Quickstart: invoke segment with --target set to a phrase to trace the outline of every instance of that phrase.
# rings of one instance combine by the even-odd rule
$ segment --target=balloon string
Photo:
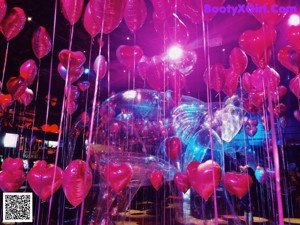
[[[275,129],[274,117],[274,113],[272,105],[271,92],[269,87],[267,88],[268,94],[268,100],[269,108],[270,118],[272,141],[272,149],[274,165],[275,175],[276,193],[277,201],[278,213],[279,221],[279,225],[283,225],[284,224],[283,215],[283,209],[281,192],[280,179],[280,170],[279,157],[277,143]]]
[[[6,49],[5,54],[3,69],[2,76],[2,82],[0,86],[0,93],[2,93],[3,86],[4,84],[4,80],[6,68],[7,61],[8,55],[9,45],[9,41],[7,41]]]
[[[66,91],[70,92],[71,87],[70,89],[67,88],[69,84],[69,77],[70,59],[70,53],[68,56],[68,62],[67,67],[65,84],[64,89],[64,94],[63,98],[62,109],[60,119],[59,131],[58,136],[57,147],[55,157],[55,166],[57,166],[59,151],[62,133],[63,121],[65,116],[66,110],[65,106],[66,104],[66,97],[70,95],[68,95],[66,96]],[[51,190],[51,194],[49,202],[49,205],[47,225],[49,225],[50,221],[50,215],[52,206],[53,192],[54,184],[56,176],[56,170],[55,168],[52,180]],[[70,37],[69,44],[69,51],[71,51],[72,44],[73,40],[74,30],[74,25],[71,25]],[[57,9],[56,7],[55,11]],[[64,144],[63,147],[65,146]]]
[[[92,114],[91,114],[89,131],[88,144],[87,150],[86,163],[85,173],[84,180],[84,192],[82,193],[85,193],[87,180],[87,177],[89,169],[90,152],[93,134],[94,122],[95,113],[96,109],[97,102],[98,88],[100,80],[99,77],[99,70],[97,70],[96,73],[95,87],[94,92],[92,108]],[[79,225],[82,225],[84,212],[84,201],[85,197],[86,196],[82,195],[82,203],[81,207],[80,216]],[[100,46],[99,50],[99,54],[97,55],[101,55],[101,51],[102,49]],[[102,34],[104,33],[101,33],[101,41],[102,39]],[[109,44],[109,37],[108,39],[108,46]],[[109,52],[109,47],[108,50]]]

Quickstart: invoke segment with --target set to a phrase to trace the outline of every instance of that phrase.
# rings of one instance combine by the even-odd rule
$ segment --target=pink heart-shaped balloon
[[[133,171],[132,166],[128,163],[123,163],[119,164],[113,163],[109,163],[105,165],[104,170],[104,177],[108,185],[109,186],[117,193],[119,193],[129,184],[131,179],[133,175]]]
[[[61,77],[65,80],[66,80],[67,73],[68,75],[68,83],[72,83],[71,84],[78,80],[82,75],[84,72],[84,67],[82,66],[77,67],[73,67],[69,68],[69,69],[68,73],[66,67],[64,67],[62,63],[59,63],[58,66],[58,71]]]
[[[268,66],[270,61],[272,57],[272,49],[270,48],[271,49],[266,49],[264,56],[260,58],[254,57],[256,56],[251,56],[251,58],[254,64],[259,68],[264,68]]]
[[[83,8],[84,4],[84,0],[60,0],[60,4],[62,13],[67,20],[68,20],[71,25],[74,25],[79,19],[81,15]]]
[[[20,77],[12,77],[7,81],[6,86],[9,93],[11,94],[14,99],[18,99],[25,91],[28,85],[25,79],[24,78],[19,76]]]
[[[163,91],[164,89],[164,63],[161,58],[162,57],[157,56],[153,56],[151,59],[147,72],[147,73],[145,76],[147,82],[149,86],[153,89],[157,91]]]
[[[267,67],[263,69],[261,68],[254,70],[251,76],[251,81],[252,85],[258,92],[262,92],[268,89],[272,92],[274,92],[277,88],[280,82],[280,76],[276,70],[267,66]]]
[[[224,85],[222,89],[222,90],[227,96],[232,97],[234,93],[235,93],[238,86],[239,80],[239,76],[241,76],[237,73],[231,68],[225,70],[225,80]]]
[[[286,87],[281,85],[282,86],[278,86],[277,90],[275,90],[272,94],[271,92],[272,96],[272,101],[277,104],[284,98],[287,92],[287,88]]]
[[[133,70],[137,65],[139,61],[143,55],[143,51],[141,47],[137,45],[130,46],[126,45],[120,45],[117,49],[116,51],[116,55],[120,63],[124,66],[129,70]]]
[[[256,119],[252,119],[248,118],[244,121],[244,125],[247,126],[247,125],[250,126],[257,126],[258,124],[258,120]]]
[[[297,52],[300,52],[300,45],[299,41],[300,35],[300,25],[296,26],[290,26],[288,27],[286,35],[287,41]]]
[[[244,72],[248,65],[248,59],[246,53],[241,49],[237,47],[231,50],[229,58],[230,66],[236,74],[240,75],[241,74]]]
[[[18,35],[20,33],[24,26],[26,21],[26,16],[24,10],[18,7],[15,7],[8,11],[6,15],[2,21],[0,26],[0,30],[5,37],[7,41],[11,40],[12,39]]]
[[[107,62],[104,56],[102,55],[98,55],[95,60],[93,65],[93,69],[97,76],[98,77],[101,79],[104,77],[107,71]]]
[[[66,103],[65,101],[66,105],[66,109],[68,114],[71,115],[77,110],[78,106],[78,104],[76,100],[71,100],[67,99]]]
[[[44,202],[49,198],[50,198],[52,194],[56,192],[61,185],[63,180],[63,173],[62,169],[58,167],[53,164],[48,164],[47,166],[47,162],[43,160],[42,161],[38,160],[35,164],[33,168],[29,171],[28,176],[28,182],[30,186],[37,196]],[[54,176],[55,173],[55,178]]]
[[[245,132],[248,136],[252,137],[256,135],[255,134],[257,133],[257,127],[255,126],[245,126],[244,130],[245,128]]]
[[[165,140],[165,150],[168,155],[172,161],[176,161],[180,155],[182,150],[181,142],[179,138],[177,137],[170,137]]]
[[[278,9],[277,13],[275,10],[271,11],[272,9],[276,9],[276,6],[281,6],[279,7],[287,6],[288,2],[284,0],[247,0],[247,2],[248,6],[252,7],[254,6],[258,8],[264,8],[268,10],[263,10],[257,11],[259,10],[253,10],[252,13],[255,18],[262,23],[264,23],[268,25],[268,26],[275,27],[284,17],[287,13],[282,11],[282,14]]]
[[[77,83],[77,86],[80,90],[81,91],[83,92],[89,89],[90,85],[90,82],[86,80],[85,81],[81,81]]]
[[[0,0],[0,24],[4,18],[6,14],[7,9],[7,5],[5,0]]]
[[[14,102],[13,98],[11,94],[6,94],[0,93],[0,107],[3,111],[7,111],[5,110],[10,107]]]
[[[86,59],[85,55],[81,52],[79,51],[75,51],[75,52],[64,49],[65,50],[60,51],[58,57],[62,65],[66,68],[68,68],[68,63],[69,65],[69,69],[75,67],[77,68],[82,66],[86,60]]]
[[[26,175],[24,171],[22,170],[18,170],[12,171],[6,170],[8,171],[0,171],[0,188],[1,188],[3,192],[14,192],[20,189],[20,188],[25,181],[26,179]]]
[[[75,160],[71,162],[70,162],[63,173],[63,180],[62,185],[65,195],[68,200],[74,207],[78,206],[87,195],[92,185],[92,172],[90,168],[84,161],[80,160]]]
[[[47,55],[51,50],[52,45],[50,36],[49,35],[45,27],[41,26],[39,26],[34,32],[32,38],[32,48],[35,55],[38,59],[40,59]]]
[[[108,34],[118,27],[122,20],[124,15],[126,0],[90,0],[90,6],[92,15],[94,19],[97,24],[101,24],[102,30],[101,28],[101,33],[103,30],[103,33]]]
[[[101,25],[96,23],[96,22],[93,17],[91,11],[90,4],[88,1],[88,4],[86,6],[83,17],[83,23],[85,30],[92,36],[90,37],[95,37],[99,32],[100,34],[101,29]]]
[[[23,171],[24,167],[23,160],[20,158],[14,158],[16,159],[9,157],[5,159],[2,164],[2,171],[14,171],[19,170]]]
[[[224,186],[229,193],[236,196],[240,199],[249,192],[253,181],[250,175],[246,173],[228,172],[226,172],[223,176],[223,180]]]
[[[185,173],[177,172],[174,176],[174,182],[179,191],[183,191],[181,192],[185,193],[190,189],[191,185],[189,181],[187,173]]]
[[[146,79],[149,70],[151,59],[147,58],[149,57],[143,56],[142,57],[138,63],[137,68],[138,73],[140,77],[144,80]]]
[[[28,85],[28,86],[32,84],[36,76],[37,72],[37,66],[34,60],[30,59],[29,59],[21,65],[20,70],[20,77],[23,77],[27,83]]]
[[[25,91],[17,100],[19,103],[24,105],[27,106],[31,103],[34,97],[34,94],[32,90],[28,88],[27,87]]]
[[[242,86],[248,93],[252,91],[254,88],[252,84],[251,75],[250,73],[246,72],[242,75],[242,81],[241,79]]]
[[[164,21],[172,15],[173,12],[174,14],[174,3],[170,1],[160,0],[153,0],[152,2],[154,10],[154,11],[157,15],[158,18],[162,21]]]
[[[275,42],[276,36],[276,32],[273,28],[263,27],[257,30],[248,30],[243,33],[240,37],[239,42],[240,47],[249,55],[254,58],[258,60],[264,59],[265,57],[265,50],[271,49],[273,45]]]
[[[298,120],[300,123],[300,110],[295,110],[293,113],[294,116],[296,120]]]
[[[293,94],[299,99],[300,99],[300,74],[298,74],[298,75],[291,79],[289,85],[289,87]]]
[[[208,70],[205,71],[203,77],[206,84],[209,88],[214,90],[219,93],[221,92],[224,85],[226,74],[225,68],[220,64],[215,64],[211,67],[210,72],[210,74]],[[210,80],[209,77],[209,75],[210,76]]]
[[[164,181],[164,177],[162,172],[158,170],[154,170],[151,172],[150,179],[151,183],[153,187],[154,187],[156,191],[158,191],[162,185]]]
[[[283,66],[291,71],[296,74],[299,74],[300,70],[300,54],[296,51],[290,46],[288,45],[284,47],[278,52],[277,58],[278,56],[278,60]]]
[[[124,14],[124,20],[129,30],[133,33],[134,33],[142,27],[146,19],[147,15],[147,10],[145,2],[145,0],[127,0],[126,3]]]
[[[66,96],[68,100],[77,100],[80,95],[80,91],[78,87],[77,86],[69,85],[68,87],[67,85],[65,96]]]
[[[207,162],[201,163],[193,161],[193,162],[188,165],[187,172],[189,180],[190,183],[194,190],[206,201],[207,201],[209,197],[213,194],[215,188],[216,189],[217,188],[220,182],[222,174],[222,172],[221,168],[218,163],[215,162],[211,160],[208,160]],[[214,177],[213,175],[214,172]]]
[[[265,94],[263,93],[265,92],[261,92],[253,91],[254,92],[250,92],[248,98],[249,98],[249,102],[255,106],[256,108],[260,109],[262,106],[266,98]]]

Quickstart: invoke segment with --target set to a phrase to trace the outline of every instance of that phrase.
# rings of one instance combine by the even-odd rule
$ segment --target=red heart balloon
[[[294,78],[290,80],[289,87],[293,94],[299,99],[300,99],[300,74],[298,74],[298,75],[294,77]]]
[[[145,0],[127,0],[126,3],[124,15],[124,20],[129,30],[133,33],[134,33],[142,27],[146,19],[147,15],[147,10],[145,2]]]
[[[277,103],[283,99],[287,92],[287,88],[286,87],[281,85],[282,86],[278,86],[277,90],[275,90],[272,94],[271,92],[272,96],[272,101],[275,103]]]
[[[244,121],[244,125],[247,126],[257,126],[258,124],[258,120],[256,119],[252,119],[248,118]]]
[[[265,8],[267,10],[253,10],[252,13],[255,18],[262,23],[264,23],[272,27],[274,27],[284,18],[287,13],[288,12],[282,13],[279,12],[278,8],[283,6],[287,6],[288,2],[289,1],[283,0],[247,0],[248,6],[250,8],[254,6],[258,9],[263,9]]]
[[[10,107],[14,102],[14,101],[11,94],[6,94],[0,93],[0,107],[3,111],[7,111],[5,110]]]
[[[182,149],[181,142],[179,138],[177,137],[170,137],[165,140],[165,150],[168,155],[169,156],[171,160],[176,161],[181,153]]]
[[[60,4],[62,12],[62,13],[67,20],[68,20],[71,25],[74,25],[79,19],[81,15],[83,8],[84,4],[84,0],[60,0]]]
[[[164,89],[164,63],[160,57],[158,56],[153,56],[150,61],[148,71],[147,69],[146,80],[147,82],[150,87],[157,91],[163,91]]]
[[[30,186],[37,196],[44,202],[49,198],[51,197],[51,194],[55,193],[61,185],[62,183],[63,177],[63,173],[62,169],[58,167],[53,164],[48,164],[47,166],[47,162],[43,160],[38,160],[35,164],[33,168],[29,171],[28,176],[28,182]],[[54,176],[55,173],[55,178]],[[53,181],[54,178],[54,183]]]
[[[248,98],[249,98],[249,102],[254,105],[257,109],[260,109],[262,106],[266,98],[265,94],[263,93],[265,92],[261,92],[253,91],[254,92],[250,92]]]
[[[69,69],[71,69],[74,67],[76,67],[77,68],[82,66],[86,60],[86,59],[85,55],[81,52],[79,51],[75,51],[75,52],[64,49],[65,50],[60,51],[59,55],[58,56],[61,63],[65,68],[68,68],[68,62],[69,64]]]
[[[276,90],[280,82],[280,76],[277,72],[276,70],[267,66],[265,69],[259,68],[254,71],[253,72],[251,76],[251,81],[252,85],[258,92],[262,92],[268,89],[268,87],[271,92]]]
[[[259,68],[263,68],[267,67],[271,59],[272,55],[272,49],[266,49],[265,53],[263,57],[259,58],[252,56],[251,57],[252,60],[255,65]]]
[[[99,32],[100,34],[101,28],[100,24],[97,24],[92,15],[90,6],[90,2],[89,1],[85,9],[83,19],[83,23],[85,30],[92,36],[90,37],[95,37]]]
[[[19,158],[14,158],[16,159],[9,157],[5,159],[2,164],[2,171],[14,171],[19,170],[23,171],[24,169],[24,167],[23,160]]]
[[[83,92],[89,89],[90,85],[90,82],[86,80],[87,81],[81,81],[77,83],[77,85],[81,92],[82,91]]]
[[[254,88],[252,84],[251,78],[251,74],[247,72],[243,74],[242,77],[242,81],[241,79],[242,85],[242,86],[248,93],[252,91]]]
[[[149,70],[151,59],[147,58],[149,57],[143,56],[142,57],[138,63],[137,68],[138,73],[140,77],[144,80],[146,79],[147,75],[149,72]]]
[[[157,15],[158,18],[162,21],[164,21],[174,13],[174,3],[170,1],[160,0],[152,0],[152,4],[153,4],[154,11]]]
[[[164,180],[163,173],[161,171],[157,170],[153,170],[150,176],[150,180],[152,185],[155,189],[157,191],[159,190],[162,185]]]
[[[230,65],[234,72],[239,75],[243,73],[247,67],[248,65],[248,59],[246,54],[242,49],[235,47],[237,48],[232,49],[232,50],[230,53],[229,59]]]
[[[30,59],[29,59],[21,65],[20,70],[20,77],[23,77],[27,83],[28,85],[28,86],[32,84],[36,76],[37,72],[37,66],[34,60]]]
[[[67,85],[65,96],[66,96],[68,100],[77,100],[80,95],[80,92],[78,87],[77,86],[69,85],[68,87]]]
[[[203,77],[206,84],[210,89],[214,89],[215,91],[219,93],[221,92],[224,85],[226,74],[225,68],[220,64],[215,64],[211,67],[210,72],[210,74],[208,70],[205,71]],[[210,80],[209,77],[209,75],[210,76]]]
[[[38,59],[40,59],[47,55],[51,50],[52,45],[50,36],[49,35],[45,27],[41,26],[39,26],[34,32],[32,38],[32,48],[35,55]]]
[[[107,62],[104,56],[102,55],[98,55],[94,62],[93,67],[94,70],[98,77],[101,79],[104,77],[107,71]]]
[[[73,67],[69,68],[68,75],[68,83],[72,83],[71,84],[78,80],[82,75],[84,72],[84,67],[82,66],[78,66],[80,67]],[[58,66],[58,71],[61,77],[65,80],[66,80],[67,72],[66,66],[65,68],[62,63],[59,63]]]
[[[135,46],[121,45],[117,48],[116,53],[116,55],[120,63],[124,66],[129,70],[133,70],[136,66],[143,55],[143,51],[140,46],[134,45]]]
[[[92,185],[92,172],[89,166],[87,168],[87,164],[84,161],[80,160],[75,160],[71,162],[70,162],[63,173],[63,179],[62,186],[66,197],[71,204],[75,207],[81,204],[82,200],[87,196]]]
[[[12,39],[18,35],[20,33],[24,26],[26,21],[26,16],[24,10],[18,7],[14,7],[8,12],[2,21],[0,26],[0,30],[5,37],[7,41],[11,40]]]
[[[257,30],[248,30],[243,33],[240,37],[239,42],[240,47],[249,55],[254,58],[260,60],[265,58],[265,50],[268,50],[272,48],[272,47],[275,42],[276,36],[276,32],[273,28],[263,27]]]
[[[177,172],[174,176],[174,182],[179,191],[183,191],[181,192],[185,193],[190,189],[191,185],[189,181],[187,173],[183,173]]]
[[[76,111],[78,107],[78,102],[77,104],[76,100],[71,100],[67,99],[66,104],[66,109],[68,114],[71,115]]]
[[[0,24],[4,18],[6,14],[7,9],[7,5],[5,0],[0,0]]]
[[[227,96],[232,97],[234,93],[235,93],[238,86],[239,81],[239,77],[240,75],[235,72],[232,68],[225,70],[225,80],[224,85],[222,89],[222,90]]]
[[[296,120],[298,120],[300,123],[300,110],[295,110],[293,113],[294,116]]]
[[[245,132],[248,136],[252,137],[256,135],[255,134],[257,133],[257,127],[255,126],[245,126],[244,130],[245,128]]]
[[[229,193],[236,196],[240,199],[250,191],[251,186],[253,183],[253,181],[250,175],[246,173],[228,172],[226,172],[223,176],[223,180],[224,186]]]
[[[26,180],[26,176],[24,171],[22,170],[18,170],[12,171],[6,170],[8,171],[0,171],[0,188],[1,188],[3,192],[14,192],[20,189],[20,188],[25,181]]]
[[[218,163],[215,162],[211,160],[209,160],[204,163],[199,163],[197,167],[197,162],[193,162],[188,166],[187,171],[189,181],[194,190],[206,201],[207,201],[209,197],[213,194],[215,188],[216,189],[217,188],[220,182],[222,174],[222,172],[221,168]],[[213,172],[214,174],[214,181],[213,178]]]
[[[126,0],[91,0],[90,3],[91,12],[93,17],[97,24],[98,24],[102,27],[101,32],[103,31],[103,33],[108,34],[118,27],[122,20],[124,15]]]
[[[109,163],[105,165],[104,170],[104,177],[109,187],[110,186],[117,194],[119,193],[129,184],[131,179],[133,175],[133,170],[130,164],[128,163],[123,163],[119,164],[113,163]]]
[[[296,74],[299,74],[300,70],[300,54],[291,47],[291,46],[288,45],[284,47],[278,52],[277,58],[278,56],[278,60],[283,66],[291,71]]]
[[[289,26],[287,30],[286,39],[287,37],[287,42],[298,52],[300,52],[300,45],[299,41],[300,35],[300,27],[299,25],[297,26]]]
[[[12,96],[14,99],[18,99],[25,91],[28,85],[25,79],[24,78],[19,76],[20,77],[12,77],[7,81],[6,86],[8,91]]]

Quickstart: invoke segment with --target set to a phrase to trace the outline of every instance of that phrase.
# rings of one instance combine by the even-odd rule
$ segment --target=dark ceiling
[[[35,126],[40,127],[46,122],[46,115],[47,103],[45,99],[47,95],[52,63],[51,97],[57,97],[57,104],[49,107],[49,119],[48,124],[59,124],[64,90],[64,81],[57,71],[58,55],[61,50],[68,49],[70,41],[70,26],[67,20],[63,17],[58,1],[25,0],[15,0],[7,1],[8,9],[17,6],[23,9],[27,16],[33,17],[31,22],[27,21],[24,28],[18,36],[10,41],[6,67],[3,93],[7,93],[5,85],[10,77],[19,75],[19,68],[27,59],[33,59],[38,63],[37,59],[33,53],[31,43],[32,35],[37,26],[44,26],[50,35],[55,37],[53,41],[54,51],[42,58],[39,73],[39,87],[36,101],[32,102],[26,109],[16,102],[5,115],[12,124],[21,123],[26,118],[32,119],[35,109]],[[117,47],[122,44],[131,45],[136,44],[141,46],[146,56],[161,55],[165,47],[163,40],[156,33],[153,26],[152,17],[153,8],[150,0],[145,0],[147,4],[148,15],[144,26],[134,35],[129,31],[124,22],[109,35],[103,35],[104,46],[102,52],[104,56],[110,55],[110,72],[111,78],[110,82],[111,92],[117,92],[127,88],[127,72],[124,72],[124,68],[118,61],[115,54]],[[208,42],[210,46],[209,51],[211,64],[220,63],[227,67],[229,66],[229,54],[232,48],[238,47],[238,39],[245,30],[258,29],[261,25],[251,14],[240,14],[235,16],[218,14],[208,25],[209,38]],[[179,15],[188,28],[190,35],[190,40],[187,47],[196,51],[198,56],[198,60],[193,73],[189,76],[183,94],[194,96],[206,101],[206,88],[202,78],[202,75],[206,68],[205,56],[203,48],[203,41],[202,24],[196,25]],[[99,46],[97,41],[100,35],[96,36],[91,45],[91,37],[85,30],[80,19],[75,25],[74,35],[72,39],[72,51],[83,51],[87,59],[84,67],[88,67],[89,62],[93,62],[98,54]],[[278,38],[274,48],[274,54],[271,66],[275,68],[281,75],[281,83],[287,87],[292,74],[279,64],[275,57],[278,51],[285,43],[285,19],[278,27]],[[294,139],[300,140],[300,132],[294,132],[300,129],[300,123],[295,120],[292,115],[294,110],[298,107],[296,97],[289,92],[284,100],[288,109],[287,114],[292,128],[289,135]],[[7,44],[5,39],[1,34],[0,41],[0,70],[3,70],[5,51]],[[89,75],[83,75],[79,81],[89,79],[92,84],[88,92],[89,96],[88,105],[93,94],[94,75],[92,71]],[[86,93],[82,93],[78,101],[79,107],[72,117],[76,117],[84,110]],[[100,100],[107,99],[107,78],[101,82],[101,89]],[[136,76],[136,87],[141,88],[146,87],[142,79]],[[246,4],[244,0],[232,1],[227,0],[224,4]],[[251,72],[256,68],[250,59],[247,71]],[[54,26],[55,4],[58,4],[56,22]],[[30,87],[36,93],[37,79]],[[290,4],[299,6],[298,0],[293,0]],[[92,58],[88,58],[90,51]],[[218,96],[214,100],[218,100]]]

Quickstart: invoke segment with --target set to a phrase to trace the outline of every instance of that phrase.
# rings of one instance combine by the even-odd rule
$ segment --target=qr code
[[[32,193],[17,193],[11,192],[9,193],[3,193],[3,222],[32,222],[32,204],[33,200],[32,197]]]

